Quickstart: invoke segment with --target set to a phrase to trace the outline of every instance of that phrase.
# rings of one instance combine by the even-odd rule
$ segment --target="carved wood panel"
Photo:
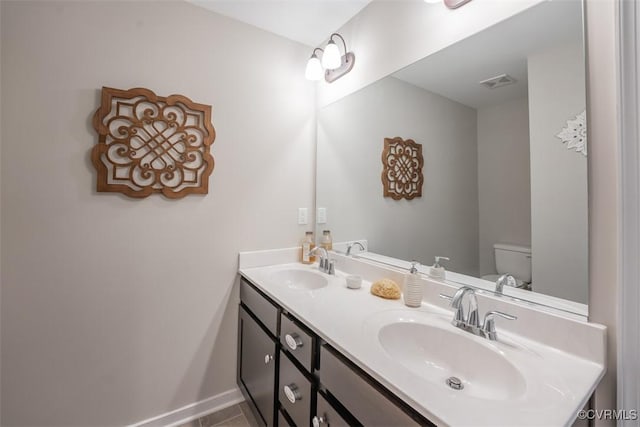
[[[422,188],[424,180],[422,170],[423,166],[422,145],[410,139],[404,140],[400,137],[384,139],[384,149],[382,155],[383,170],[382,175],[382,180],[384,193],[384,197],[390,197],[395,200],[399,200],[403,198],[410,200],[416,197],[422,197]]]
[[[162,97],[147,89],[139,88],[125,90],[103,87],[101,104],[93,117],[93,126],[98,134],[98,144],[92,148],[92,161],[97,171],[97,192],[119,192],[131,197],[142,198],[154,193],[160,193],[171,199],[181,198],[188,194],[208,194],[208,178],[214,169],[214,158],[209,152],[215,138],[215,131],[211,122],[211,106],[196,103],[181,94]]]

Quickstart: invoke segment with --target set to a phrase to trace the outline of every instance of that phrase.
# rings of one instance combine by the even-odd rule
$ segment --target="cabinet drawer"
[[[310,424],[311,414],[312,396],[311,383],[305,376],[293,363],[284,352],[281,352],[280,359],[279,386],[278,394],[281,405],[295,424],[300,427],[305,427]]]
[[[312,420],[312,427],[349,427],[354,424],[347,422],[327,400],[321,393],[317,393],[317,407],[316,414]]]
[[[279,313],[278,307],[259,292],[243,278],[241,279],[240,296],[241,300],[249,309],[272,334],[277,337],[278,335],[278,328],[277,330]]]
[[[313,335],[305,328],[283,313],[281,316],[280,340],[282,347],[294,357],[310,372],[315,368],[314,359],[314,351],[315,340]]]
[[[364,376],[354,370],[359,368],[349,366],[337,352],[324,344],[321,349],[320,364],[320,383],[361,423],[366,426],[382,426],[386,427],[395,426],[408,426],[431,425],[428,421],[420,422],[416,421],[381,392],[372,386]]]

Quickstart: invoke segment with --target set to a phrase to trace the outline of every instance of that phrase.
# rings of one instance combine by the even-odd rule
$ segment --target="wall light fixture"
[[[326,82],[330,83],[350,72],[354,65],[355,61],[355,56],[353,52],[348,52],[344,38],[339,33],[332,33],[324,49],[320,48],[315,48],[306,66],[305,77],[310,80],[321,80],[323,76]],[[344,49],[343,56],[333,37],[341,39]],[[322,53],[320,59],[317,53],[318,51]]]

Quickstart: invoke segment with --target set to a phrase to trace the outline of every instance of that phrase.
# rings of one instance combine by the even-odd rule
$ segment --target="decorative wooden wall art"
[[[384,139],[384,149],[382,155],[383,170],[382,175],[382,180],[384,192],[384,197],[390,197],[395,200],[399,200],[403,198],[410,200],[416,197],[422,197],[423,175],[422,170],[423,166],[422,145],[410,139],[404,140],[400,137]]]
[[[214,159],[209,152],[215,138],[215,131],[211,122],[211,106],[195,103],[186,97],[179,95],[160,97],[150,90],[142,88],[123,90],[103,87],[101,105],[94,114],[93,125],[98,134],[98,143],[92,149],[92,161],[97,171],[97,192],[119,192],[131,197],[142,198],[154,193],[161,193],[171,199],[181,198],[188,194],[208,194],[208,178],[214,167]]]

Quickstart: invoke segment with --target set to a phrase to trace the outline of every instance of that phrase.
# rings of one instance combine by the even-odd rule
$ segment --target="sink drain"
[[[464,386],[462,382],[459,378],[453,376],[448,378],[447,377],[446,383],[449,387],[455,390],[461,390],[465,387]]]

